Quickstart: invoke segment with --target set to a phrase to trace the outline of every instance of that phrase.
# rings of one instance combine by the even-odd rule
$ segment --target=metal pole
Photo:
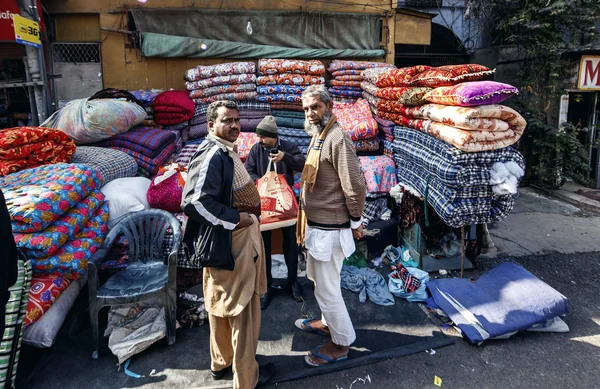
[[[40,66],[40,74],[41,78],[44,83],[42,91],[45,108],[45,115],[50,116],[52,109],[50,96],[48,88],[47,71],[46,71],[44,51],[43,40],[38,50]],[[34,20],[40,25],[40,19],[37,5],[36,0],[31,0],[31,6]],[[41,28],[40,30],[40,36],[41,34]],[[44,121],[45,119],[48,117],[44,117]]]
[[[34,86],[28,86],[27,89],[30,108],[32,120],[32,125],[37,126],[40,124],[39,119],[35,96]],[[31,77],[28,66],[25,66],[26,77],[26,81],[31,82]],[[27,64],[27,57],[23,57],[24,64]]]

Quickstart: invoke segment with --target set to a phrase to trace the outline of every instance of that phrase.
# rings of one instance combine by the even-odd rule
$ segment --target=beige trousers
[[[261,322],[260,297],[255,292],[249,303],[238,316],[228,317],[219,317],[209,314],[210,336],[211,370],[218,371],[231,366],[234,372],[233,389],[252,389],[257,385],[259,366],[255,358],[257,349]]]

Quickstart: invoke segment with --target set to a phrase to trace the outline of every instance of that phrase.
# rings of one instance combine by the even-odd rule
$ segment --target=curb
[[[600,201],[593,200],[587,197],[566,190],[560,189],[552,189],[544,188],[540,186],[534,184],[530,184],[530,188],[531,187],[552,197],[557,198],[564,201],[576,206],[586,211],[598,214],[600,214]]]

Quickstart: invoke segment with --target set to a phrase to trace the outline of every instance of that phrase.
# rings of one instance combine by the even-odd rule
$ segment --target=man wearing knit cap
[[[266,174],[269,160],[277,164],[277,172],[284,175],[288,184],[293,188],[294,182],[294,171],[302,171],[305,161],[305,157],[294,143],[283,140],[278,137],[278,129],[275,118],[270,115],[264,118],[255,129],[259,142],[253,146],[249,153],[245,165],[250,175],[256,182]],[[288,271],[287,288],[293,299],[299,302],[302,301],[302,291],[297,279],[298,257],[298,246],[296,242],[295,226],[282,228],[284,256]],[[261,297],[261,309],[266,309],[270,302],[272,281],[271,268],[272,264],[271,253],[271,231],[262,232],[265,249],[267,280],[267,293]]]

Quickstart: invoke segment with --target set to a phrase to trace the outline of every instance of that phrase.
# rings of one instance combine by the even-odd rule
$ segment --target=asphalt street
[[[435,376],[441,378],[441,388],[600,388],[600,218],[583,212],[575,207],[543,196],[528,188],[523,188],[512,215],[489,228],[498,251],[479,257],[476,271],[464,273],[466,277],[476,277],[500,263],[510,261],[520,264],[563,294],[569,299],[570,312],[565,320],[571,331],[565,334],[521,333],[507,340],[488,341],[479,347],[457,336],[456,344],[427,353],[421,353],[345,371],[279,384],[271,387],[280,389],[321,388],[325,389],[394,388],[440,388],[434,384]]]

